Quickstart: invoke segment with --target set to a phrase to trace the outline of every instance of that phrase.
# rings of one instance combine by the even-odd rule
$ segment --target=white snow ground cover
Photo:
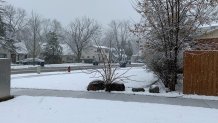
[[[98,79],[94,77],[94,74],[90,74],[80,71],[72,71],[71,73],[63,72],[42,73],[40,74],[33,73],[29,74],[24,74],[12,75],[11,78],[11,87],[14,88],[24,88],[43,89],[64,90],[82,91],[86,91],[86,89],[89,83],[93,80]],[[146,87],[146,86],[151,84],[152,83],[156,80],[156,78],[154,74],[150,72],[148,72],[144,69],[140,67],[136,68],[133,68],[126,73],[125,76],[131,76],[130,79],[132,80],[128,80],[124,83],[126,87],[126,88],[139,87]],[[125,71],[130,68],[126,68],[118,70],[118,73],[121,74],[125,72]],[[133,80],[135,81],[130,81]]]
[[[184,106],[168,105],[158,104],[142,103],[130,102],[112,101],[104,100],[82,99],[67,98],[57,97],[37,97],[21,96],[8,101],[0,103],[0,115],[1,123],[217,123],[218,111],[217,109]]]
[[[93,78],[94,74],[88,74],[81,71],[72,71],[71,73],[63,72],[53,72],[37,74],[35,73],[21,74],[17,74],[11,75],[11,88],[18,88],[39,89],[43,89],[62,90],[83,91],[88,91],[86,90],[88,83],[97,78]],[[218,96],[212,96],[192,95],[186,95],[180,92],[171,92],[165,93],[167,92],[163,90],[165,89],[161,89],[161,93],[157,93],[155,94],[148,91],[149,87],[148,86],[156,80],[156,78],[154,74],[140,67],[136,67],[138,68],[133,68],[129,71],[128,71],[126,75],[134,75],[129,79],[137,80],[135,81],[131,81],[129,80],[124,83],[126,87],[126,91],[122,92],[111,92],[114,93],[137,94],[143,95],[156,96],[173,97],[186,98],[199,99],[214,100],[218,100]],[[131,88],[137,88],[135,87],[140,87],[145,88],[145,92],[132,92]],[[127,68],[119,70],[120,73],[124,72]]]

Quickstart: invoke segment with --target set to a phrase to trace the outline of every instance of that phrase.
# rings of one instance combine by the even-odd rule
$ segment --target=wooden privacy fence
[[[183,93],[186,94],[190,94],[209,95],[218,96],[218,51],[186,51],[184,54],[184,70],[183,89]]]

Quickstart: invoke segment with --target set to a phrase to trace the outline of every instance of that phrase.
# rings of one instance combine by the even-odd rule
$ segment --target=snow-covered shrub
[[[149,88],[149,92],[152,93],[159,93],[160,91],[160,90],[159,86],[155,85],[153,85]]]
[[[123,83],[119,83],[116,82],[112,83],[106,84],[106,91],[110,92],[111,91],[125,91],[125,85]]]
[[[151,50],[146,50],[144,54],[144,58],[146,66],[146,68],[154,72],[154,75],[155,73],[158,77],[159,78],[161,79],[165,86],[167,86],[168,83],[166,78],[168,77],[168,63],[167,59],[163,56],[165,54],[162,52],[155,52]]]
[[[93,91],[100,90],[104,90],[105,89],[105,85],[104,81],[100,80],[95,80],[91,82],[90,82],[87,88],[88,91],[92,90]]]

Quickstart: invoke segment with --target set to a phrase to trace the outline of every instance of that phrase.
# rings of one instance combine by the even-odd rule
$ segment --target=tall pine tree
[[[49,64],[57,64],[62,62],[62,57],[61,59],[62,52],[62,48],[59,44],[57,34],[54,32],[49,32],[46,37],[47,37],[47,43],[44,50],[45,50],[44,52],[45,62]]]

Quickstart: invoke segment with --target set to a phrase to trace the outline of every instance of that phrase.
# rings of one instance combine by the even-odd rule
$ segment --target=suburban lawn
[[[87,91],[87,86],[92,80],[99,79],[98,75],[96,76],[93,74],[89,74],[83,71],[77,70],[78,71],[73,71],[69,73],[67,72],[53,72],[37,74],[38,73],[18,74],[11,75],[11,88],[18,88],[37,89],[44,89],[61,90],[82,91]],[[159,83],[157,83],[161,89],[160,88],[160,93],[149,93],[148,91],[150,83],[151,84],[155,81],[157,80],[156,76],[151,72],[148,71],[142,67],[136,67],[131,69],[127,72],[125,76],[131,76],[130,79],[132,80],[127,80],[125,81],[126,91],[122,92],[111,92],[114,93],[122,93],[135,94],[148,95],[155,96],[176,97],[190,98],[199,99],[218,100],[218,96],[214,96],[184,95],[181,91],[169,92],[167,94],[163,86]],[[146,92],[132,92],[132,88],[139,88],[137,87],[144,88]],[[123,68],[116,71],[120,74],[121,74],[127,70],[129,68]],[[182,80],[180,80],[179,83],[182,83]]]
[[[63,72],[58,72],[46,73],[38,74],[34,73],[28,74],[24,74],[12,75],[11,78],[11,87],[14,88],[26,88],[43,89],[64,90],[82,91],[86,91],[86,89],[87,85],[93,80],[98,79],[102,79],[98,77],[100,75],[90,74],[84,71],[72,71],[71,73]],[[141,67],[137,67],[139,68],[133,68],[128,71],[125,75],[126,76],[131,76],[130,79],[132,80],[126,80],[124,84],[125,84],[126,88],[139,87],[145,87],[149,85],[155,81],[156,79],[155,75],[152,73],[147,71]],[[118,74],[121,74],[127,71],[130,68],[125,68],[117,71]]]

